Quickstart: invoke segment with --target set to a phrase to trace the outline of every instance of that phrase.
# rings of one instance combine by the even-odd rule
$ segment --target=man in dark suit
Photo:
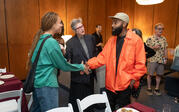
[[[71,27],[74,32],[75,32],[75,36],[74,36],[67,42],[66,51],[65,57],[72,63],[79,63],[79,64],[83,61],[84,63],[88,61],[88,59],[92,58],[94,56],[95,50],[94,46],[93,41],[92,35],[86,35],[85,32],[84,26],[83,26],[81,18],[77,19],[73,19],[71,23]],[[71,82],[69,102],[72,103],[73,107],[75,112],[78,112],[78,108],[77,106],[76,99],[82,99],[89,95],[94,93],[94,78],[95,74],[93,70],[91,73],[87,75],[88,74],[80,75],[84,73],[80,72],[71,72]],[[94,109],[90,109],[85,111],[90,112]]]
[[[92,34],[94,37],[94,39],[95,43],[94,41],[95,47],[95,51],[96,49],[95,56],[96,56],[102,51],[103,41],[102,34],[101,36],[102,27],[99,23],[97,26],[96,24],[96,31]]]

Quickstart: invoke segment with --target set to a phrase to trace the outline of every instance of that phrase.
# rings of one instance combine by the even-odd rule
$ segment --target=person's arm
[[[134,67],[132,71],[133,79],[135,80],[139,80],[141,77],[142,76],[146,73],[147,70],[146,69],[145,62],[146,64],[146,58],[145,53],[144,44],[142,40],[138,40],[137,45],[136,43],[136,47],[135,54],[136,54],[135,59],[135,63]]]
[[[164,60],[164,64],[166,64],[168,59],[168,52],[167,48],[168,44],[165,38],[164,45],[164,51],[165,55]]]
[[[168,59],[168,51],[167,50],[168,44],[166,40],[166,38],[164,44],[165,54],[165,58]]]
[[[72,64],[68,63],[66,59],[64,57],[62,53],[59,45],[53,44],[53,46],[50,50],[49,52],[49,56],[52,62],[55,67],[61,69],[63,71],[80,71],[82,70],[83,72],[84,68],[84,65],[82,64]]]
[[[165,58],[168,59],[168,52],[166,47],[165,52]]]
[[[103,51],[99,53],[97,57],[94,57],[88,60],[87,64],[90,68],[91,69],[95,69],[100,67],[104,65],[105,63],[105,56]]]
[[[102,46],[102,43],[99,43],[95,46]]]

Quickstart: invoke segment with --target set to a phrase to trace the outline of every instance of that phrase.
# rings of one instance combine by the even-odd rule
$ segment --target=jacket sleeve
[[[49,51],[49,56],[52,63],[55,67],[62,70],[63,71],[79,71],[84,70],[84,68],[83,64],[72,64],[68,63],[66,59],[64,57],[62,53],[59,45],[57,44],[53,44],[53,49],[52,47]]]
[[[146,58],[145,53],[144,44],[142,40],[138,40],[137,44],[136,42],[136,45],[135,56],[136,54],[135,59],[135,63],[134,68],[132,73],[133,75],[133,79],[135,80],[139,80],[141,77],[142,76],[146,73],[147,70],[146,69],[145,62],[146,64]]]
[[[97,56],[98,57],[94,57],[88,60],[87,64],[89,65],[90,69],[95,69],[100,67],[106,64],[106,61],[105,63],[107,56],[106,58],[107,54],[107,51],[109,47],[110,43],[110,39],[106,44],[103,49]]]

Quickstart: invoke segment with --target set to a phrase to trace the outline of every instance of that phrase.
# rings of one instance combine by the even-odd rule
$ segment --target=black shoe
[[[146,92],[148,96],[149,94],[150,96],[153,95],[152,89],[150,88],[149,90],[148,88]]]
[[[159,89],[155,89],[154,92],[155,95],[160,96],[161,94],[161,93]]]
[[[175,97],[174,101],[175,103],[179,103],[179,98]]]

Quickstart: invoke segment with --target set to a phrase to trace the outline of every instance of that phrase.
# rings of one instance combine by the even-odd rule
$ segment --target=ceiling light
[[[136,2],[140,5],[152,5],[161,3],[165,0],[136,0]]]

